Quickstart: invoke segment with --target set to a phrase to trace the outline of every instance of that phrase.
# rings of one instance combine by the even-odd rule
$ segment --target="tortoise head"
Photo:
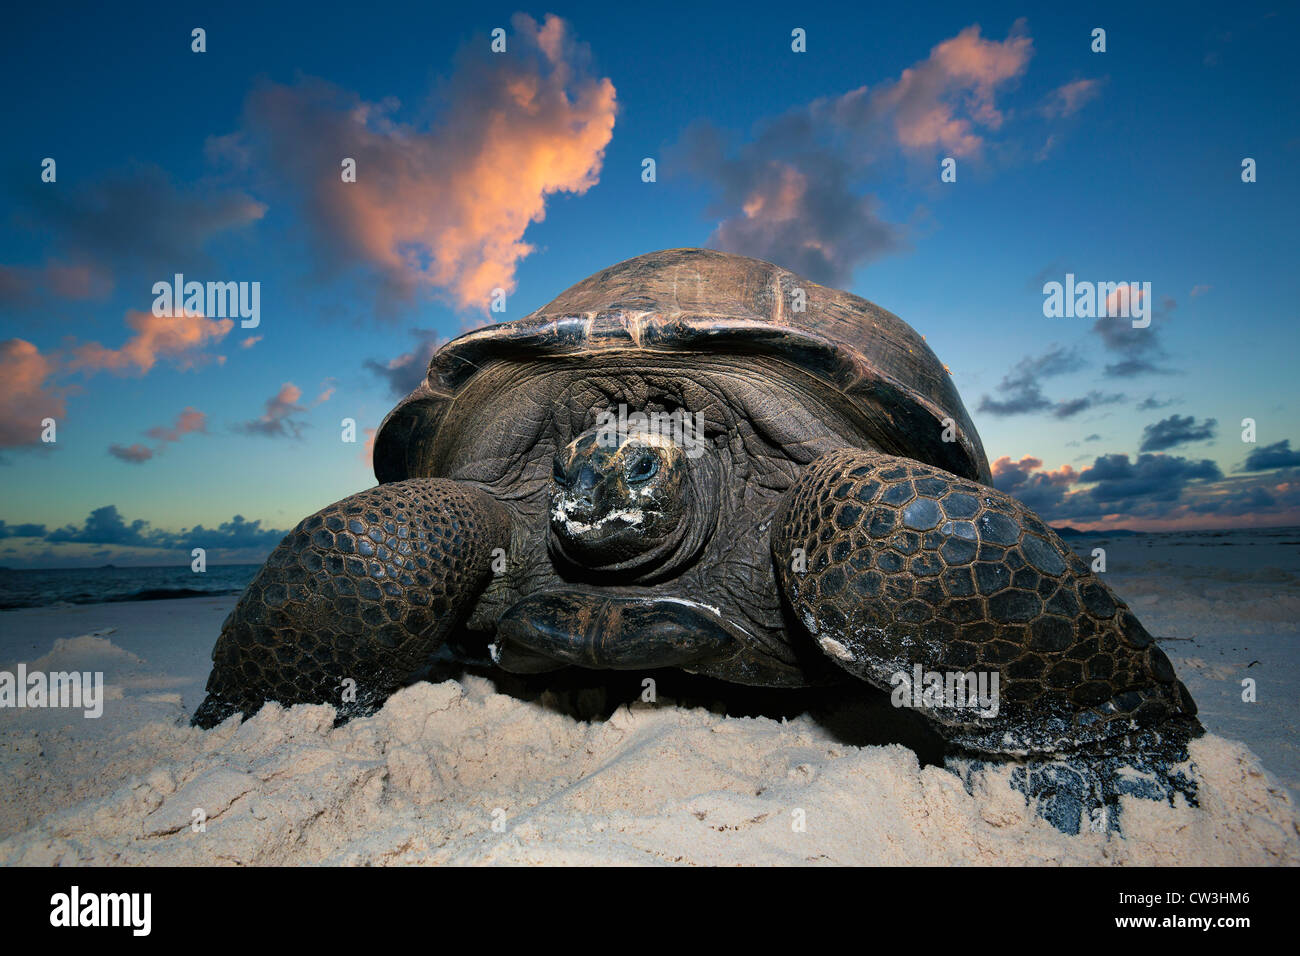
[[[631,576],[634,580],[671,575],[691,562],[707,543],[718,514],[717,473],[706,446],[687,430],[676,431],[638,424],[636,414],[626,430],[610,422],[587,430],[555,455],[552,474],[549,545],[553,553],[574,568]]]

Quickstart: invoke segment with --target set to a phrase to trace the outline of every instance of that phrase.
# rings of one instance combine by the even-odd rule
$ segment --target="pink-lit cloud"
[[[979,150],[983,141],[975,126],[998,130],[1004,118],[995,101],[996,90],[1023,74],[1033,53],[1032,39],[1024,32],[1024,21],[1018,21],[1004,41],[986,40],[976,24],[934,47],[928,58],[904,70],[895,83],[885,85],[871,93],[873,112],[891,112],[899,142],[910,149],[940,149],[953,156],[967,156]]]
[[[156,316],[150,311],[131,310],[127,313],[126,324],[134,333],[120,348],[109,348],[93,341],[76,347],[68,366],[72,370],[87,372],[107,371],[118,375],[143,374],[149,372],[160,359],[166,359],[180,369],[189,369],[224,358],[206,351],[209,346],[218,344],[235,325],[231,319],[210,319],[201,315],[188,313],[176,316]]]
[[[1042,459],[1028,454],[1016,461],[1008,456],[998,457],[992,464],[994,486],[1016,497],[1053,524],[1067,524],[1085,530],[1125,528],[1137,530],[1261,527],[1300,523],[1300,467],[1285,467],[1276,472],[1225,477],[1214,461],[1159,453],[1119,454],[1098,455],[1092,464],[1077,472],[1067,465],[1055,470],[1044,470]]]
[[[35,344],[16,338],[0,343],[0,447],[15,447],[39,443],[42,419],[49,417],[61,420],[66,414],[66,397],[77,389],[60,383],[75,372],[85,376],[107,371],[119,375],[144,375],[162,360],[184,370],[212,362],[222,363],[225,358],[210,351],[233,327],[231,319],[213,320],[197,315],[158,317],[147,311],[129,311],[124,322],[133,332],[122,346],[113,349],[98,342],[69,342],[61,349],[43,354]],[[193,431],[196,412],[189,408],[175,427]]]
[[[178,442],[184,435],[196,432],[206,432],[206,414],[188,405],[178,414],[174,426],[156,426],[151,428],[146,432],[147,436],[161,442]]]
[[[1097,79],[1080,79],[1063,85],[1052,91],[1043,107],[1043,113],[1050,118],[1063,118],[1072,115],[1099,95],[1101,84]]]
[[[322,404],[330,399],[336,391],[336,386],[333,380],[326,380],[322,385],[322,390],[312,402],[310,407],[313,408]]]
[[[303,200],[319,244],[332,263],[363,262],[383,276],[383,302],[405,303],[423,291],[440,290],[460,309],[487,311],[494,288],[514,291],[516,265],[534,249],[523,237],[528,226],[545,218],[547,199],[555,193],[583,194],[597,182],[616,116],[616,93],[611,81],[588,72],[589,53],[560,18],[548,15],[541,24],[524,14],[513,16],[508,56],[491,55],[485,41],[463,50],[445,90],[445,109],[434,126],[398,120],[399,104],[391,98],[372,103],[322,80],[307,78],[293,85],[266,84],[249,95],[242,135],[213,146],[217,155],[240,155],[249,148],[266,157],[284,180],[303,184]],[[356,160],[356,182],[341,181],[342,158]]]
[[[299,402],[302,396],[302,390],[290,381],[282,384],[278,392],[265,401],[265,411],[259,418],[244,422],[236,426],[236,430],[249,434],[271,437],[289,437],[298,438],[306,425],[292,416],[307,411]]]
[[[1033,43],[1019,20],[1003,40],[986,39],[974,24],[932,48],[927,56],[891,79],[812,102],[757,124],[752,139],[733,149],[726,135],[707,123],[694,125],[683,138],[684,166],[722,189],[719,207],[725,215],[708,243],[716,248],[769,260],[825,284],[845,284],[857,266],[905,246],[902,229],[881,219],[875,197],[860,188],[864,177],[877,171],[884,158],[900,152],[930,164],[935,156],[968,157],[981,153],[987,133],[1000,129],[1005,119],[996,97],[1024,74],[1033,52]]]
[[[0,447],[15,447],[39,443],[43,419],[52,418],[58,423],[65,417],[68,389],[55,386],[51,380],[58,366],[57,360],[43,353],[32,343],[22,339],[15,338],[0,342]]]
[[[1032,471],[1050,484],[1067,486],[1076,483],[1079,479],[1079,474],[1068,463],[1055,471],[1040,471],[1044,464],[1041,459],[1027,455],[1015,462],[1008,456],[1002,456],[991,462],[991,469],[995,482],[1006,479],[1017,473],[1022,476],[1028,476]]]

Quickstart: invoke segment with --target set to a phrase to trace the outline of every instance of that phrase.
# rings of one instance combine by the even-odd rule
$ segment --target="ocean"
[[[241,592],[251,581],[259,568],[259,564],[210,565],[204,573],[194,573],[188,565],[132,567],[107,566],[91,568],[28,570],[0,569],[0,609],[150,600],[236,594]]]

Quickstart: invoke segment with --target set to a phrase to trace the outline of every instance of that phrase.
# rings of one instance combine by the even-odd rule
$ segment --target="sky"
[[[700,245],[758,257],[868,299],[908,320],[948,366],[993,463],[994,481],[1059,526],[1161,530],[1300,525],[1300,389],[1295,380],[1298,181],[1285,164],[1300,162],[1295,5],[1098,4],[1085,11],[1028,4],[925,4],[874,14],[867,5],[749,3],[743,15],[701,4],[411,5],[133,5],[130,13],[89,4],[15,8],[0,43],[0,75],[7,90],[0,187],[0,565],[20,567],[188,563],[191,547],[205,547],[210,564],[260,560],[304,515],[373,484],[368,439],[391,406],[420,380],[435,345],[489,321],[519,319],[597,269],[653,250]],[[1044,287],[1072,275],[1077,283],[1138,283],[1130,304],[1151,320],[1143,329],[1123,317],[1047,316]],[[160,305],[154,286],[184,281],[257,284],[257,325],[202,304]],[[490,312],[493,290],[504,290],[505,312]]]

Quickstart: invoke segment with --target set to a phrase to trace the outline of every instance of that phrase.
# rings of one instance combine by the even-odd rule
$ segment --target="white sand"
[[[331,707],[269,707],[241,726],[234,720],[209,733],[189,728],[186,717],[198,701],[216,628],[234,599],[199,599],[8,612],[0,616],[0,661],[49,670],[76,668],[104,671],[111,692],[99,721],[58,710],[0,711],[0,864],[418,863],[837,864],[1300,864],[1300,828],[1289,792],[1246,746],[1212,735],[1192,743],[1193,772],[1200,786],[1199,808],[1123,798],[1123,834],[1065,836],[1034,815],[1008,784],[1006,768],[978,776],[973,796],[942,767],[920,767],[913,752],[899,745],[855,747],[805,715],[788,721],[726,717],[661,701],[620,706],[608,720],[579,721],[551,706],[503,695],[484,677],[418,684],[396,695],[375,716],[333,729]],[[1184,660],[1178,642],[1167,645],[1177,667],[1210,690],[1212,678]],[[197,807],[207,816],[205,833],[190,827]]]

